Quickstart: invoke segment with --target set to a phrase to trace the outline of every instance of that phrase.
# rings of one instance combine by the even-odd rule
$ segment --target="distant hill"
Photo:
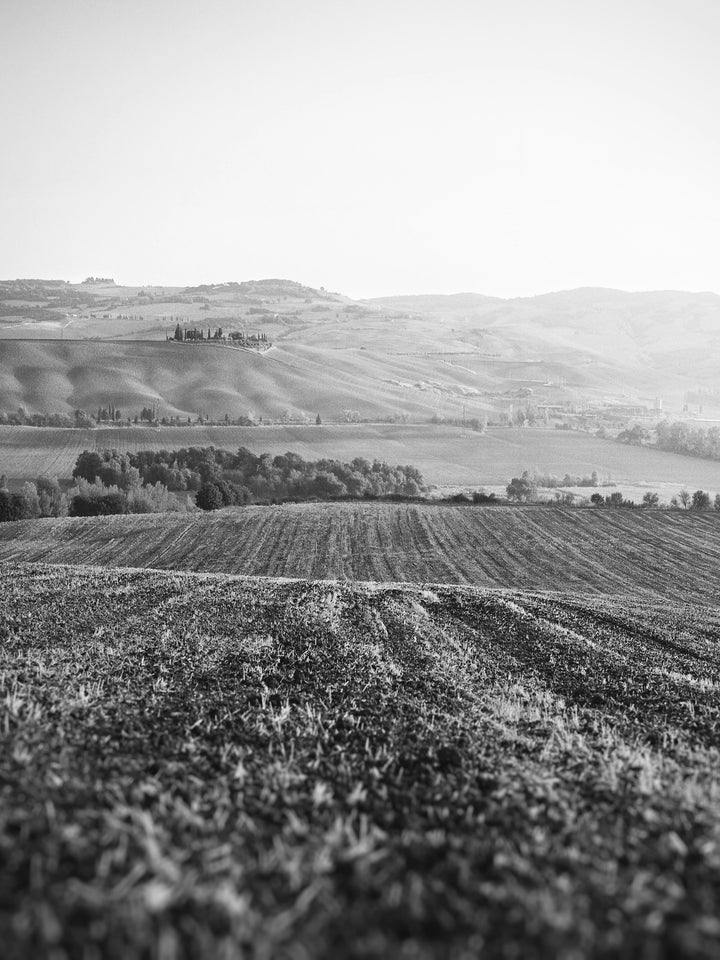
[[[255,281],[233,282],[235,281],[216,284],[205,284],[192,287],[187,287],[182,290],[182,294],[226,294],[230,293],[271,296],[305,297],[326,298],[330,296],[324,291],[309,287],[295,281],[280,279],[264,279]]]
[[[397,296],[359,301],[287,279],[232,281],[185,287],[127,287],[99,277],[90,283],[36,280],[0,281],[0,409],[69,410],[81,405],[92,409],[112,397],[117,406],[141,406],[154,397],[168,413],[190,415],[200,407],[212,416],[245,414],[249,406],[271,417],[289,408],[341,419],[349,409],[364,417],[511,418],[520,406],[574,413],[606,406],[664,412],[720,418],[720,295],[671,291],[634,293],[602,288],[583,288],[509,300],[472,293]],[[177,325],[233,331],[262,331],[274,347],[263,360],[211,356],[209,349],[182,358],[164,344]],[[689,396],[697,397],[693,410],[683,410]],[[89,354],[86,349],[91,340],[100,345]],[[110,346],[122,341],[135,347]]]
[[[424,313],[428,312],[432,314],[471,310],[477,307],[483,307],[491,303],[505,303],[501,298],[487,296],[475,293],[458,293],[449,295],[437,294],[401,295],[368,299],[362,302],[375,307],[387,307],[393,309],[402,309]]]

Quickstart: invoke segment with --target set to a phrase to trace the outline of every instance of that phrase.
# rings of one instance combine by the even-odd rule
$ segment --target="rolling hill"
[[[212,417],[244,415],[248,408],[267,418],[285,411],[320,412],[328,419],[342,418],[349,408],[364,417],[404,415],[416,420],[434,415],[496,417],[526,403],[563,407],[617,403],[645,405],[650,413],[657,397],[670,412],[681,413],[687,393],[707,390],[704,415],[720,415],[720,397],[714,393],[720,372],[720,296],[677,292],[630,293],[603,289],[584,289],[506,300],[473,294],[410,296],[359,301],[284,279],[205,284],[194,288],[129,288],[106,282],[68,284],[57,281],[0,281],[0,410],[94,408],[109,401],[131,410],[159,398],[163,415],[192,415],[202,408]],[[265,332],[274,345],[265,357],[214,357],[209,348],[165,343],[179,321],[182,325]],[[178,360],[178,350],[192,350],[194,355]],[[93,372],[84,378],[80,369],[87,367]]]

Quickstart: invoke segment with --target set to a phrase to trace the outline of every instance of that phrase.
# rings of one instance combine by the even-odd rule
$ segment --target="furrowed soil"
[[[715,958],[720,952],[720,772],[719,611],[695,604],[447,587],[285,582],[218,576],[4,564],[0,575],[0,934],[6,960],[25,958],[388,958]]]
[[[535,506],[473,506],[351,502],[251,506],[206,513],[47,519],[0,524],[0,560],[184,570],[261,576],[378,581],[438,582],[632,596],[638,594],[682,601],[690,598],[715,603],[720,593],[720,516],[715,512],[671,511]]]

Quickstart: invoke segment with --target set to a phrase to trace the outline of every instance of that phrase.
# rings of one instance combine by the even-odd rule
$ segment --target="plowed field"
[[[39,520],[0,524],[0,559],[188,570],[280,577],[339,578],[351,580],[436,582],[627,595],[638,593],[678,599],[702,598],[715,603],[720,596],[720,514],[677,511],[462,506],[349,502],[236,508],[211,514],[178,514]]]

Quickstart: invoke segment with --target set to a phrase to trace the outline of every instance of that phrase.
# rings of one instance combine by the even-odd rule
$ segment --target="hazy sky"
[[[0,278],[47,277],[79,280],[90,274],[114,276],[118,282],[179,284],[284,277],[361,297],[391,293],[476,291],[505,297],[587,285],[720,291],[720,0],[140,0],[0,0]]]

